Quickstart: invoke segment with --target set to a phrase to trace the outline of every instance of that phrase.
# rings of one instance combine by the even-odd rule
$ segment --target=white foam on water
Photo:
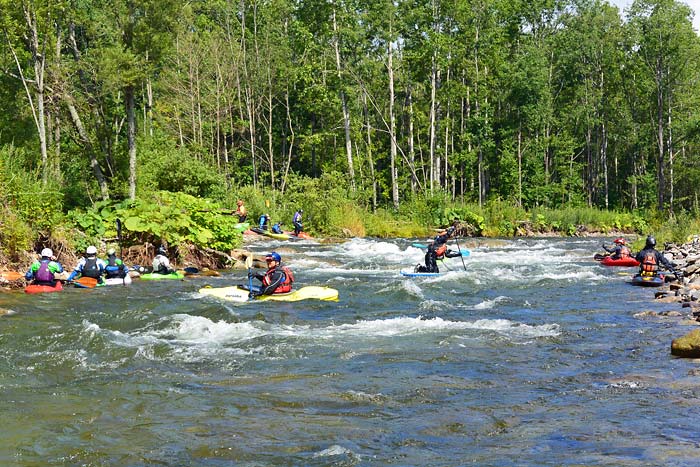
[[[492,300],[485,300],[473,306],[472,309],[477,310],[483,310],[490,309],[494,308],[497,304],[509,301],[511,299],[506,296],[499,296]]]
[[[313,454],[312,458],[317,458],[334,456],[345,455],[352,457],[359,460],[361,457],[350,450],[339,445],[334,445],[319,452]]]

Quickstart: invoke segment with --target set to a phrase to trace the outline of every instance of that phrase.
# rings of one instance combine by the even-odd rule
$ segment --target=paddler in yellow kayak
[[[260,273],[254,274],[254,277],[262,282],[261,287],[250,291],[252,297],[263,295],[282,294],[290,293],[292,290],[292,285],[294,281],[294,277],[292,271],[286,266],[281,264],[281,256],[277,253],[273,251],[265,256],[268,269],[264,274]]]

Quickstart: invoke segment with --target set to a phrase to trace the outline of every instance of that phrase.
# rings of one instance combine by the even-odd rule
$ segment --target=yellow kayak
[[[337,301],[339,296],[338,291],[330,287],[316,286],[306,286],[286,294],[278,294],[258,296],[254,300],[269,301],[280,301],[293,302],[303,300],[312,299],[328,301]],[[206,287],[198,290],[200,294],[214,297],[229,301],[240,302],[245,302],[249,300],[249,291],[235,286],[216,288]]]

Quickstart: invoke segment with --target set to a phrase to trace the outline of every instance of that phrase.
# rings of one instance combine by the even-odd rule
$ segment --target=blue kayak
[[[651,276],[647,276],[635,275],[632,279],[632,285],[648,287],[656,287],[664,285],[665,280],[663,275]]]
[[[403,270],[400,272],[402,276],[409,277],[431,277],[438,276],[441,274],[439,273],[419,272],[409,271],[405,271]]]

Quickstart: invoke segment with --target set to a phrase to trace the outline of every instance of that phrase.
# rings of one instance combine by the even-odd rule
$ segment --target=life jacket
[[[279,223],[275,224],[271,229],[273,233],[280,234],[282,233],[282,230]]]
[[[447,245],[445,244],[441,244],[436,250],[436,254],[438,258],[443,258],[447,250]]]
[[[109,256],[107,265],[105,269],[106,278],[124,278],[126,275],[125,267],[123,263],[117,265],[117,258],[114,256]]]
[[[263,278],[262,283],[265,288],[271,284],[271,277],[274,271],[279,268],[283,272],[284,276],[284,280],[275,290],[273,294],[289,293],[292,289],[292,284],[294,281],[294,277],[292,271],[286,266],[276,266],[275,269],[268,271]]]
[[[40,266],[38,270],[35,274],[35,283],[54,283],[54,274],[50,271],[48,266],[50,261],[41,261]]]
[[[659,267],[656,259],[656,255],[654,251],[651,251],[646,253],[641,264],[642,275],[653,276],[657,274]]]
[[[85,263],[81,271],[81,275],[84,277],[88,277],[98,279],[100,278],[101,274],[100,268],[97,264],[97,258],[87,258]]]
[[[623,258],[627,258],[631,256],[631,251],[629,247],[623,245],[620,249],[620,257]]]

